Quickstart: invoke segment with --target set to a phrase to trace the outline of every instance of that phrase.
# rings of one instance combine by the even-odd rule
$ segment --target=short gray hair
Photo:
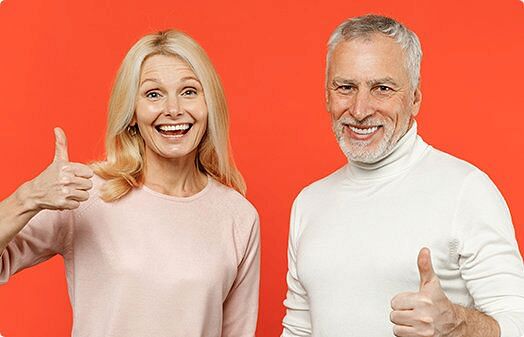
[[[337,44],[342,41],[347,41],[359,38],[367,38],[376,33],[379,33],[391,38],[400,45],[406,56],[406,67],[409,73],[412,87],[416,89],[420,80],[420,68],[422,53],[420,42],[416,34],[401,23],[391,18],[378,15],[369,14],[367,15],[351,18],[340,24],[331,35],[328,41],[328,48],[326,64],[326,73],[329,66],[331,56]]]

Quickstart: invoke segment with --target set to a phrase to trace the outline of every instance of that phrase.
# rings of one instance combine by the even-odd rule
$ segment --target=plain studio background
[[[52,161],[54,148],[53,126],[62,126],[69,138],[70,160],[86,162],[102,157],[108,97],[118,66],[131,45],[144,34],[172,27],[188,32],[205,48],[221,76],[230,106],[232,143],[236,161],[248,184],[248,196],[261,215],[262,271],[258,336],[276,336],[280,334],[284,307],[288,219],[292,201],[302,187],[346,163],[331,132],[329,119],[324,107],[324,81],[325,45],[330,32],[345,18],[372,12],[391,16],[405,23],[419,35],[423,45],[422,80],[423,103],[418,117],[420,133],[429,144],[471,162],[483,170],[494,180],[509,204],[522,253],[524,249],[524,142],[523,77],[524,8],[522,1],[346,1],[183,1],[161,0],[152,2],[121,0],[91,2],[87,1],[4,0],[0,5],[0,139],[2,145],[0,199],[4,198],[23,182],[35,176]],[[69,336],[72,320],[61,257],[18,274],[5,286],[0,287],[0,333],[8,337],[51,336]],[[418,252],[413,251],[414,265]]]

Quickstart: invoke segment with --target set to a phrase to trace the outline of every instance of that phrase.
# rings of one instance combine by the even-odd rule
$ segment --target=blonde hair
[[[106,160],[91,164],[94,172],[106,181],[101,190],[101,199],[110,202],[123,197],[135,187],[142,186],[144,178],[144,157],[145,143],[139,133],[134,134],[128,131],[134,115],[142,65],[148,57],[160,54],[178,57],[189,65],[202,85],[208,111],[207,129],[199,145],[196,160],[198,169],[223,184],[232,188],[245,195],[246,187],[243,179],[236,167],[230,152],[228,113],[225,96],[219,77],[205,52],[196,41],[183,32],[171,30],[143,36],[127,53],[118,71],[109,102],[108,125],[106,135]]]

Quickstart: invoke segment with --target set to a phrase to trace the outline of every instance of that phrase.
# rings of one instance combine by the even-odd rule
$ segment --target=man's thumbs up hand
[[[429,248],[422,248],[419,252],[417,260],[418,270],[419,270],[420,284],[419,290],[420,292],[424,291],[429,292],[442,290],[440,286],[440,282],[434,271],[433,266],[431,260],[431,254]]]
[[[69,162],[67,140],[64,131],[60,128],[55,128],[55,154],[52,163],[38,176],[28,183],[29,190],[28,197],[32,209],[39,211],[43,209],[61,210],[72,209],[79,207],[80,202],[87,200],[89,196],[88,190],[92,188],[92,183],[90,179],[93,175],[93,171],[85,164]]]
[[[391,322],[394,323],[393,329],[394,335],[399,337],[416,336],[436,337],[453,336],[453,332],[463,323],[457,312],[457,308],[447,297],[441,287],[439,278],[435,274],[431,260],[431,254],[429,248],[423,248],[419,251],[417,262],[420,280],[419,292],[407,292],[396,295],[391,301],[391,305],[392,311],[390,315]]]

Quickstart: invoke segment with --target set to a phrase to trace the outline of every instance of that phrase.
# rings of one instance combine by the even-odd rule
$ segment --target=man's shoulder
[[[328,193],[332,192],[340,187],[341,183],[347,178],[346,176],[347,164],[346,164],[328,175],[311,183],[302,189],[298,195],[296,199],[315,199],[325,197]]]
[[[475,172],[478,173],[483,173],[480,169],[471,163],[465,160],[438,149],[432,147],[419,169],[426,172],[433,172],[443,177],[449,178],[454,177],[454,178],[463,179]]]
[[[467,161],[440,150],[432,148],[423,162],[415,168],[413,172],[414,178],[422,185],[434,189],[434,191],[447,191],[451,193],[459,193],[463,195],[482,194],[500,194],[495,184],[491,179],[489,175],[473,164]]]

